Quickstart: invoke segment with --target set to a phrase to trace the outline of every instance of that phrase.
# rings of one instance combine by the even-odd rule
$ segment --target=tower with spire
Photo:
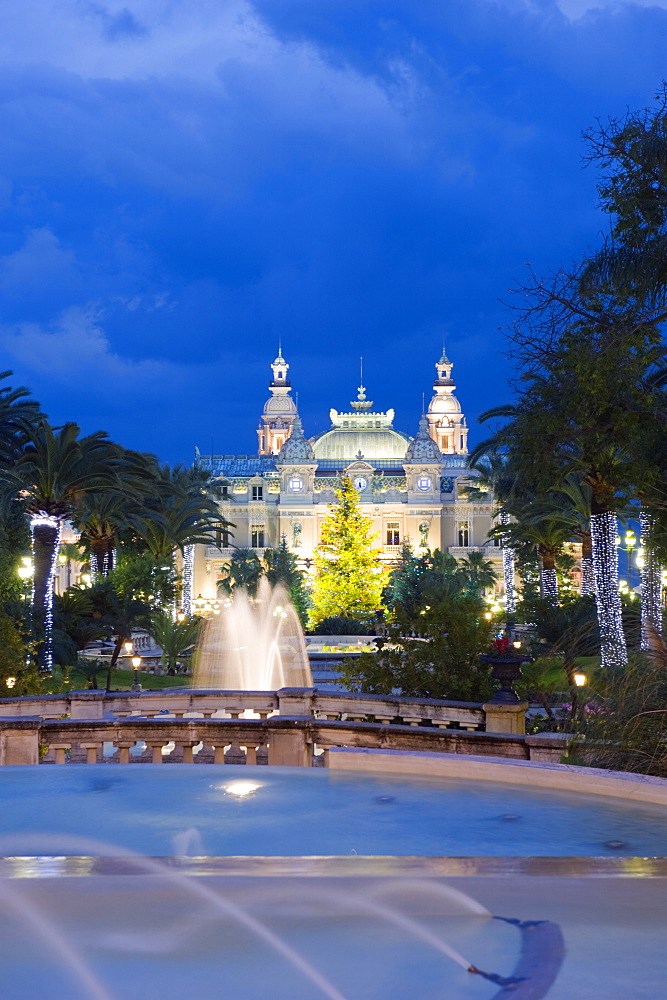
[[[451,376],[453,365],[443,349],[442,355],[435,365],[437,375],[433,385],[434,395],[430,400],[426,416],[429,434],[443,455],[466,455],[468,450],[467,445],[468,428],[458,400],[454,394],[456,386]]]
[[[289,365],[282,356],[282,351],[279,346],[278,354],[271,366],[273,378],[269,385],[271,395],[265,404],[258,429],[258,455],[278,455],[283,445],[290,435],[297,415],[296,405],[291,397],[291,386],[288,376]]]

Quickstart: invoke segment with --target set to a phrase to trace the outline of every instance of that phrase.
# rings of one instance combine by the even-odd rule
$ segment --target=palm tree
[[[201,624],[201,619],[193,616],[180,621],[166,611],[160,609],[152,614],[151,619],[147,626],[147,630],[162,651],[162,664],[167,667],[167,673],[175,674],[179,659],[191,651],[196,644]]]
[[[76,662],[71,672],[70,676],[74,678],[79,677],[83,679],[87,682],[88,688],[98,691],[98,685],[97,680],[98,676],[106,671],[108,667],[108,663],[104,660],[84,657],[79,657]]]
[[[94,605],[93,616],[107,632],[114,645],[107,667],[106,689],[111,690],[111,676],[123,648],[124,643],[132,640],[132,634],[135,629],[146,628],[150,620],[151,609],[148,603],[137,596],[131,587],[117,588],[109,577],[101,580],[85,591]]]
[[[572,538],[572,528],[569,522],[551,509],[545,510],[536,501],[517,500],[507,505],[508,511],[516,518],[515,522],[503,528],[512,543],[516,546],[523,544],[534,550],[540,562],[540,591],[543,598],[558,604],[559,591],[556,567],[556,561],[564,546]]]
[[[568,441],[562,442],[558,434],[548,441],[537,433],[534,426],[545,406],[537,391],[535,400],[524,406],[507,406],[488,411],[480,416],[480,422],[500,416],[508,421],[491,438],[481,443],[470,456],[471,463],[490,452],[507,452],[514,466],[519,471],[517,497],[535,498],[535,482],[548,476],[551,481],[543,493],[548,493],[554,482],[573,472],[581,485],[590,488],[590,523],[591,551],[597,611],[600,629],[602,662],[604,666],[624,666],[627,662],[627,649],[622,624],[622,610],[618,586],[618,561],[615,541],[617,532],[617,512],[625,506],[628,486],[637,471],[636,457],[612,442],[608,427],[597,435],[595,427],[588,429],[583,426],[568,428]],[[547,559],[547,567],[554,567],[548,542],[543,551]],[[542,579],[554,592],[555,572]],[[656,360],[653,352],[645,362],[647,372]],[[542,468],[535,453],[539,450],[542,456]],[[535,379],[538,387],[547,380]],[[555,521],[562,520],[562,514],[555,514]]]
[[[582,574],[581,591],[582,596],[595,596],[595,576],[593,564],[593,549],[591,531],[591,521],[593,497],[591,485],[577,473],[569,473],[555,491],[554,501],[558,503],[559,495],[566,498],[566,505],[561,503],[556,509],[566,518],[570,520],[576,533],[581,540],[582,549],[581,562],[581,570]]]
[[[151,478],[147,480],[143,499],[146,509],[156,515],[138,533],[155,557],[169,559],[176,548],[182,552],[185,545],[198,543],[212,544],[215,531],[231,527],[220,513],[218,492],[215,486],[209,482],[209,473],[197,467],[187,468],[179,465],[172,467],[154,465]]]
[[[477,552],[472,552],[458,561],[459,571],[463,576],[468,590],[480,594],[494,587],[497,580],[497,575],[495,571],[493,561],[485,559],[483,553]]]
[[[0,466],[12,466],[42,415],[38,403],[28,398],[30,394],[28,388],[20,387],[13,389],[6,385],[0,387]],[[0,372],[0,382],[14,374],[10,371]]]
[[[33,625],[43,643],[38,657],[41,668],[48,672],[52,665],[52,613],[55,566],[63,523],[71,518],[87,493],[117,486],[120,465],[119,450],[102,431],[79,439],[79,427],[71,422],[55,430],[43,419],[31,433],[17,461],[11,469],[0,470],[0,487],[4,509],[8,510],[16,502],[20,503],[31,524],[34,571],[32,610]]]
[[[236,548],[230,561],[223,569],[223,577],[218,585],[220,591],[225,594],[231,594],[237,589],[243,589],[247,591],[250,597],[255,597],[263,569],[261,562],[254,550],[249,548]]]
[[[491,448],[485,451],[477,448],[469,458],[467,465],[478,473],[478,486],[472,489],[477,493],[482,494],[493,493],[498,504],[497,513],[498,524],[503,527],[507,527],[511,521],[510,515],[502,503],[514,495],[517,478],[506,455]],[[509,535],[498,532],[495,536],[502,546],[503,572],[506,613],[510,616],[516,612],[515,573],[515,553],[509,542]]]
[[[79,653],[92,643],[106,639],[109,635],[109,626],[97,609],[90,588],[73,587],[61,595],[55,595],[54,635],[55,661],[64,664],[72,664],[76,660]]]
[[[74,520],[81,533],[81,541],[88,549],[90,554],[91,572],[93,579],[108,576],[115,566],[118,537],[124,534],[137,535],[147,534],[155,525],[163,526],[163,520],[160,514],[145,506],[140,491],[133,490],[130,477],[130,485],[126,487],[128,476],[124,474],[124,492],[120,493],[113,490],[91,493],[84,497],[80,509],[76,511]]]

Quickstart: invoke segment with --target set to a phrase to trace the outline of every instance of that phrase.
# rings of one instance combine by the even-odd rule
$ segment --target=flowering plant
[[[515,647],[507,636],[501,636],[492,640],[489,651],[484,659],[491,660],[497,659],[516,660],[523,662],[530,660],[531,658],[525,651],[520,648]]]
[[[512,655],[513,651],[508,637],[505,636],[497,638],[492,642],[493,651],[502,656]]]

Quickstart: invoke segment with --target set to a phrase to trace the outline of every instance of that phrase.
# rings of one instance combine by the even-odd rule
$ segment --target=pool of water
[[[508,977],[516,971],[522,937],[513,925],[457,907],[433,890],[450,886],[485,905],[491,914],[554,923],[562,930],[565,951],[555,978],[542,990],[536,975],[534,991],[524,993],[521,1000],[656,1000],[664,996],[664,938],[667,927],[667,893],[664,878],[458,878],[443,880],[316,878],[179,878],[153,873],[149,875],[15,878],[1,882],[0,908],[3,924],[0,951],[3,973],[2,1000],[28,1000],[40,996],[73,1000],[324,1000],[402,1000],[415,995],[430,1000],[497,1000],[520,995],[467,972],[439,947],[443,941],[483,969]],[[285,954],[247,923],[254,920],[290,950]],[[216,911],[210,896],[224,901],[227,912]],[[368,903],[385,908],[385,913],[368,913]]]
[[[38,853],[20,849],[20,835],[39,832],[90,837],[145,855],[267,856],[358,855],[481,857],[554,856],[667,856],[667,809],[658,806],[630,804],[623,800],[452,779],[349,774],[317,769],[183,765],[67,765],[29,769],[8,767],[0,769],[0,855]],[[84,852],[59,846],[52,853],[79,854]],[[51,853],[43,838],[39,854]]]

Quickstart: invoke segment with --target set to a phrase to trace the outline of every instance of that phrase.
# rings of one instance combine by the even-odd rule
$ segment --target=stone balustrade
[[[178,689],[142,693],[90,691],[0,701],[0,764],[38,763],[40,746],[44,763],[108,762],[263,763],[308,766],[331,747],[358,747],[492,755],[531,760],[559,761],[567,740],[559,735],[525,736],[525,703],[514,706],[455,702],[390,696],[326,693],[316,689],[284,688],[277,692],[221,691]]]
[[[457,753],[557,762],[565,749],[565,738],[558,734],[534,736],[441,729],[434,727],[318,719],[309,717],[274,716],[266,719],[156,718],[134,716],[123,719],[67,720],[0,720],[0,764],[37,763],[39,749],[44,753],[43,762],[120,763],[162,762],[207,763],[266,763],[274,765],[309,766],[323,753],[326,765],[326,751],[332,747],[348,747]]]
[[[0,699],[0,718],[38,717],[45,720],[105,718],[111,716],[122,718],[138,715],[152,717],[168,714],[180,717],[196,714],[205,717],[238,717],[245,712],[253,712],[264,718],[274,714],[307,716],[342,721],[377,721],[385,724],[396,723],[416,726],[428,723],[440,728],[458,728],[470,731],[492,729],[487,718],[488,707],[479,704],[390,696],[320,692],[316,689],[283,689],[277,692],[229,691],[225,692],[190,689],[168,689],[157,692],[133,692],[74,691],[64,695],[55,695]]]

